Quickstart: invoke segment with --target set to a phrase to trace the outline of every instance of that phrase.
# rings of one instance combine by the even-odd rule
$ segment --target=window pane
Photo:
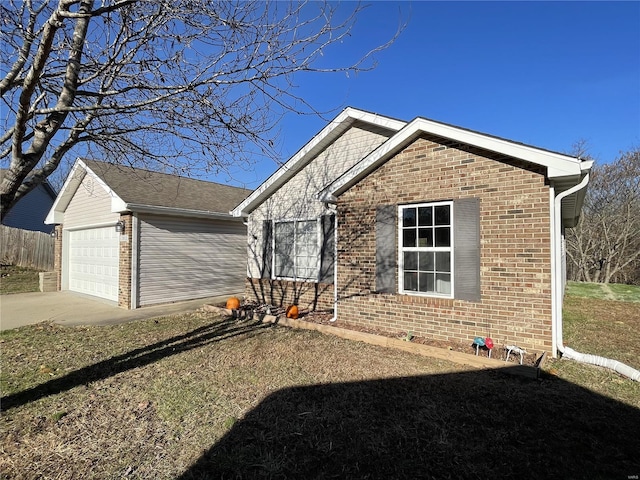
[[[441,227],[439,228],[435,228],[435,247],[450,247],[450,227]]]
[[[418,233],[419,231],[418,247],[433,247],[433,228],[419,228]]]
[[[295,260],[295,272],[297,278],[308,279],[315,279],[317,275],[318,254],[317,221],[300,221],[296,223],[296,234],[295,249],[296,253]]]
[[[305,279],[311,279],[315,278],[315,276],[314,269],[310,268],[298,268],[296,274],[296,278]]]
[[[280,222],[275,224],[275,234],[276,240],[281,240],[279,241],[285,242],[289,241],[293,243],[294,226],[294,222]]]
[[[303,222],[302,221],[297,223],[297,229],[296,233],[299,240],[301,239],[306,242],[310,240],[315,236],[316,232],[315,225],[316,227],[317,222],[311,222],[307,221]]]
[[[317,275],[318,256],[317,221],[300,221],[298,222],[276,222],[274,228],[274,237],[275,249],[274,253],[275,271],[275,276],[280,277],[310,279],[315,279]]]
[[[419,259],[419,271],[434,271],[434,252],[420,252]]]
[[[432,216],[433,211],[432,207],[420,207],[418,210],[418,224],[421,226],[433,226],[433,214]]]
[[[411,228],[409,229],[403,229],[403,247],[415,247],[416,245],[416,230],[415,228]]]
[[[403,227],[408,227],[417,225],[416,224],[416,209],[414,208],[404,208],[403,211]]]
[[[414,293],[450,295],[452,290],[452,234],[452,206],[448,204],[425,204],[418,206],[401,207],[403,220],[400,243],[402,266],[403,289],[408,293]]]
[[[436,252],[436,270],[440,272],[450,272],[450,252]]]
[[[435,212],[435,225],[450,225],[450,209],[449,205],[444,205],[440,206],[434,206]]]
[[[285,254],[275,254],[275,275],[281,277],[294,277],[293,266],[293,262],[290,256]]]
[[[451,274],[445,274],[437,273],[436,276],[436,284],[437,290],[436,288],[437,293],[446,294],[451,294]]]
[[[407,270],[418,270],[418,252],[405,252],[404,255],[404,269]]]
[[[274,236],[275,250],[274,254],[275,266],[275,275],[282,277],[293,277],[293,256],[294,234],[294,222],[279,222],[274,224]]]
[[[434,292],[434,273],[419,273],[419,291],[424,292]]]
[[[417,291],[417,272],[405,272],[404,275],[404,290],[413,291]]]

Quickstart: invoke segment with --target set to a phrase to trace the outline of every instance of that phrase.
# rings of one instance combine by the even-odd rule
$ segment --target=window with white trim
[[[452,297],[453,291],[453,202],[434,202],[399,206],[399,284],[401,293],[432,295],[448,297]]]
[[[274,222],[274,277],[281,278],[307,280],[317,280],[320,249],[319,245],[318,220],[298,220],[294,221],[288,221]]]

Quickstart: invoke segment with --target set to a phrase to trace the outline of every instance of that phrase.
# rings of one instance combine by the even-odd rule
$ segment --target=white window
[[[305,220],[303,221],[286,221],[274,223],[274,273],[276,278],[282,278],[308,280],[318,280],[319,246],[318,220]]]
[[[453,257],[452,253],[453,237],[452,218],[453,202],[438,202],[399,206],[399,281],[401,293],[432,295],[448,297],[452,297],[453,291]]]

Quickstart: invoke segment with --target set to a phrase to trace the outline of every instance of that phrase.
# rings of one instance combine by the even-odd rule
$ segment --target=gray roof
[[[227,213],[231,210],[250,194],[251,190],[200,180],[125,166],[92,160],[82,159],[85,164],[99,177],[127,204],[176,208],[212,212]]]

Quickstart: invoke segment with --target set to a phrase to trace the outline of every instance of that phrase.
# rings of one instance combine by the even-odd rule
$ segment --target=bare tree
[[[592,170],[591,178],[586,196],[581,219],[576,228],[567,231],[567,253],[569,261],[569,278],[580,281],[610,283],[640,283],[640,148],[636,148],[620,155],[614,162],[595,166]]]
[[[363,7],[355,4],[346,15],[335,3],[184,0],[6,0],[0,3],[2,25],[0,93],[2,97],[4,130],[0,142],[0,158],[10,166],[0,187],[2,219],[15,202],[54,172],[69,151],[134,166],[142,164],[150,168],[183,173],[223,170],[231,165],[244,165],[261,155],[274,156],[274,128],[284,113],[321,114],[294,93],[294,76],[301,72],[356,72],[373,68],[372,54],[394,41],[365,52],[346,65],[320,66],[319,57],[349,38],[355,19]]]

